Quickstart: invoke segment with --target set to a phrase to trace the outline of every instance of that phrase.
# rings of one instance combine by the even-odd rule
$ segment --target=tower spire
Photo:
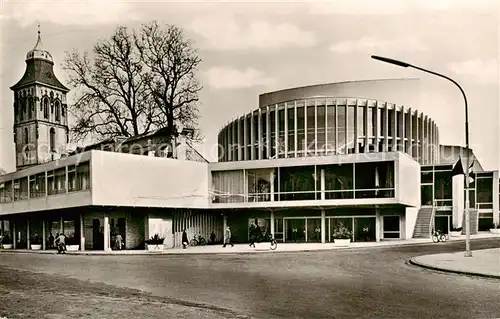
[[[34,50],[38,50],[36,49],[40,50],[42,49],[41,34],[40,27],[40,23],[37,24],[38,29],[37,33],[38,35],[36,44],[34,48],[32,49]]]

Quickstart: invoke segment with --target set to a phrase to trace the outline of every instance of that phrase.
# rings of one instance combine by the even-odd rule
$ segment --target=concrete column
[[[317,106],[317,99],[315,99],[314,108],[314,123],[315,121],[314,130],[314,155],[317,156],[318,154],[318,126],[317,113],[318,115]]]
[[[223,219],[223,230],[222,235],[225,236],[225,231],[228,225],[227,224],[227,216],[224,212]]]
[[[243,151],[244,153],[243,160],[248,160],[250,159],[250,155],[248,151],[248,145],[250,144],[248,141],[249,137],[247,135],[248,130],[247,115],[244,115],[243,120]]]
[[[278,154],[280,149],[279,144],[279,129],[280,131],[279,122],[279,117],[278,113],[279,107],[276,103],[275,108],[275,114],[274,118],[275,124],[275,138],[274,142],[275,148],[275,154],[276,158],[278,158]]]
[[[358,125],[359,127],[358,118],[359,108],[360,108],[358,99],[356,99],[356,101],[354,105],[354,124],[353,128],[349,128],[353,130],[353,134],[354,138],[353,137],[354,146],[353,144],[354,149],[354,153],[359,153],[358,140]]]
[[[388,151],[389,139],[388,141],[389,134],[388,136],[389,121],[390,117],[389,116],[389,111],[388,104],[386,101],[385,104],[383,108],[384,112],[383,121],[384,130],[384,134],[383,151],[386,152]]]
[[[108,251],[110,250],[109,243],[109,217],[106,215],[104,215],[104,251]]]
[[[308,147],[308,122],[307,113],[309,106],[308,108],[307,102],[308,101],[304,100],[304,108],[303,106],[304,112],[304,138],[305,150],[300,149],[305,152],[303,156],[306,158],[309,150]]]
[[[319,171],[321,172],[320,175],[321,195],[321,200],[325,200],[326,196],[325,195],[325,171],[326,170],[322,169]]]
[[[30,220],[28,219],[26,223],[27,223],[27,228],[26,232],[27,236],[27,249],[30,249]]]
[[[325,211],[323,208],[321,211],[321,243],[325,243],[326,241],[326,216]]]
[[[63,227],[63,218],[61,214],[60,219],[60,232],[58,233],[62,234],[64,230]]]
[[[104,249],[105,251],[109,251],[110,249],[109,241],[110,239],[110,235],[109,230],[110,232],[109,219],[109,218],[106,213],[104,216]]]
[[[379,208],[375,208],[376,214],[375,235],[376,241],[376,242],[380,242],[381,237],[380,234],[382,230],[381,229],[381,221],[380,221],[382,217],[380,215],[380,210]]]
[[[271,131],[270,122],[271,118],[270,113],[270,108],[268,105],[266,108],[266,139],[265,143],[266,147],[266,156],[263,158],[268,159],[271,157],[271,146],[272,148],[271,142],[272,144],[271,135]]]
[[[84,229],[84,216],[82,212],[80,215],[80,251],[84,251],[85,250],[85,246]]]
[[[297,157],[298,143],[298,138],[297,133],[298,135],[298,131],[297,122],[298,124],[297,115],[297,101],[295,101],[294,104],[294,155],[295,159]]]
[[[46,230],[45,219],[42,219],[42,250],[46,250]]]
[[[274,238],[275,236],[275,219],[274,212],[275,211],[271,210],[270,217],[270,229],[271,227],[270,232],[272,237]]]
[[[288,104],[289,103],[285,102],[284,115],[284,138],[283,142],[284,144],[284,148],[283,148],[285,153],[284,157],[287,158],[288,156],[288,133],[288,111]]]
[[[274,176],[274,172],[273,170],[270,174],[270,201],[274,201],[274,191],[275,193],[274,184],[274,178],[277,178]]]
[[[407,112],[408,112],[408,116],[409,120],[408,123],[408,127],[405,127],[405,131],[408,138],[408,148],[407,153],[411,156],[413,156],[413,140],[412,142],[413,136],[413,121],[412,110],[410,107]]]
[[[259,136],[255,137],[254,142],[258,143],[258,154],[256,154],[255,159],[262,159],[262,156],[264,145],[262,125],[262,110],[263,109],[259,108],[258,113],[258,122],[257,120],[258,128],[258,135]]]
[[[499,197],[494,195],[493,196],[493,222],[498,225],[499,223],[499,202]],[[499,172],[494,170],[493,175],[493,184],[492,186],[493,194],[499,194],[500,190],[499,189]]]
[[[255,149],[256,138],[255,135],[255,125],[254,120],[255,114],[253,111],[250,116],[250,130],[251,130],[249,138],[249,145],[251,145],[250,156],[250,160],[254,160],[258,158],[256,158]]]

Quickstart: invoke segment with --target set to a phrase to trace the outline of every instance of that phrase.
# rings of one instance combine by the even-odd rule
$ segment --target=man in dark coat
[[[182,235],[182,241],[183,249],[186,249],[186,247],[189,243],[189,242],[187,234],[186,229],[184,229]]]

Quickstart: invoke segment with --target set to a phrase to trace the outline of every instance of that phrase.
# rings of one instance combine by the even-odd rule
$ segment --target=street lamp
[[[458,87],[462,94],[465,102],[465,128],[466,150],[466,158],[465,181],[466,186],[465,203],[466,243],[465,257],[472,257],[472,252],[470,249],[470,226],[469,203],[469,165],[470,160],[469,147],[469,133],[468,112],[468,108],[467,99],[464,91],[458,83],[452,79],[444,75],[401,61],[379,56],[373,55],[370,57],[376,60],[395,65],[402,67],[409,67],[444,78],[450,81]]]

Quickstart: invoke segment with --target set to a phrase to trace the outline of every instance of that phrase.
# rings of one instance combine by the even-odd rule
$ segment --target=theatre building
[[[472,234],[489,229],[499,218],[499,171],[485,171],[471,150],[467,155],[463,147],[440,145],[439,125],[428,116],[418,111],[418,105],[433,101],[420,101],[419,80],[413,79],[358,81],[307,86],[262,94],[255,110],[228,123],[218,132],[219,162],[208,162],[179,136],[180,147],[171,147],[172,153],[156,147],[151,141],[162,140],[160,131],[128,141],[128,151],[136,141],[142,147],[147,144],[147,151],[125,152],[119,146],[125,141],[107,141],[105,149],[93,145],[65,157],[68,127],[66,105],[67,88],[58,81],[52,71],[53,59],[38,43],[26,56],[26,73],[12,89],[14,94],[14,119],[17,171],[0,176],[0,230],[3,237],[8,237],[16,249],[30,248],[34,241],[49,249],[48,236],[63,232],[78,249],[110,249],[110,237],[119,233],[124,238],[126,249],[143,249],[145,240],[157,233],[165,238],[165,247],[179,247],[182,230],[186,229],[190,238],[200,235],[208,239],[213,231],[221,242],[225,225],[231,226],[235,243],[248,242],[249,223],[256,219],[261,227],[282,242],[332,242],[335,228],[341,223],[352,231],[351,241],[402,240],[428,236],[433,227],[448,231],[457,226],[465,226],[463,214],[465,189],[464,175],[453,175],[452,171],[457,162],[469,157],[473,174],[469,187]]]

